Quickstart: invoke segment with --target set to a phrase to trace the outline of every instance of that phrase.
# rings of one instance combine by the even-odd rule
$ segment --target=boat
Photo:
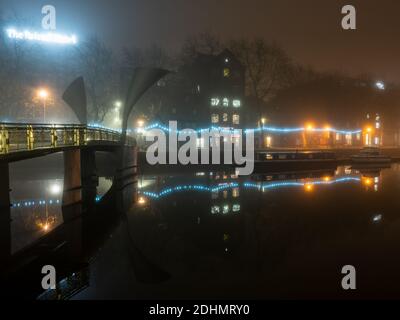
[[[257,152],[255,159],[255,171],[282,172],[289,172],[307,170],[335,169],[337,165],[337,160],[334,152],[326,151],[299,151],[271,152],[265,151],[267,152]]]
[[[391,162],[391,158],[389,156],[383,155],[378,147],[366,147],[361,150],[359,154],[351,156],[351,160],[353,163],[360,164],[387,164]]]

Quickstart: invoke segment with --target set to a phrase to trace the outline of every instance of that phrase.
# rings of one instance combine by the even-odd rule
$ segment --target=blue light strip
[[[58,199],[54,199],[56,200],[29,200],[12,203],[12,207],[15,208],[40,206],[51,205],[59,204],[62,202]]]
[[[269,183],[258,184],[254,183],[244,183],[244,186],[249,188],[266,189],[274,189],[282,187],[286,187],[297,186],[303,187],[309,185],[328,185],[345,182],[350,182],[354,181],[358,182],[362,180],[361,179],[357,177],[342,177],[344,178],[340,178],[329,180],[319,180],[307,182],[293,182],[287,181],[283,182]]]
[[[170,188],[165,189],[158,193],[150,192],[143,192],[142,194],[149,197],[157,199],[163,196],[173,193],[181,191],[189,191],[191,190],[198,191],[217,192],[226,189],[232,188],[239,187],[239,183],[225,183],[214,187],[210,187],[202,185],[181,185]]]
[[[312,132],[329,132],[343,134],[357,134],[362,132],[362,129],[352,130],[341,130],[333,128],[310,128],[299,127],[295,128],[273,127],[263,127],[243,129],[244,133],[252,130],[255,132],[259,132],[263,131],[267,132],[286,133],[291,133],[307,131]],[[146,127],[142,129],[136,129],[137,132],[143,131],[147,131],[153,129],[160,129],[167,132],[171,132],[170,128],[165,126],[158,123],[156,123]],[[196,133],[200,133],[204,131],[208,132],[211,130],[215,130],[223,132],[234,132],[240,129],[228,129],[219,127],[215,127],[211,126],[210,128],[206,128],[195,130]],[[176,130],[176,133],[185,132],[185,130]]]
[[[286,181],[278,182],[257,184],[257,183],[246,182],[241,185],[246,188],[253,188],[261,190],[268,189],[275,189],[285,187],[303,187],[309,185],[329,185],[338,183],[349,182],[359,182],[362,180],[357,177],[344,177],[330,180],[319,180],[307,182]],[[239,183],[225,183],[214,187],[210,187],[202,185],[181,185],[165,189],[158,193],[152,192],[142,192],[142,194],[149,197],[149,198],[158,199],[161,197],[180,191],[199,191],[216,192],[227,189],[232,188],[239,187]]]

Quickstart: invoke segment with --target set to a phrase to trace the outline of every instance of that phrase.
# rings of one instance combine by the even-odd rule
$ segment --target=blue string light
[[[59,204],[62,202],[58,199],[52,199],[48,200],[26,200],[12,203],[11,206],[15,208],[26,207],[42,206],[47,205],[52,205]]]
[[[245,182],[241,185],[246,188],[252,188],[265,190],[266,189],[275,189],[285,187],[303,187],[309,185],[329,185],[337,183],[349,182],[353,181],[358,182],[362,180],[357,177],[344,177],[331,180],[321,180],[306,182],[287,181],[268,183],[257,183]],[[165,189],[158,193],[145,191],[141,193],[149,198],[158,199],[162,197],[176,192],[185,191],[198,191],[217,192],[226,189],[240,187],[239,183],[225,183],[214,187],[210,187],[202,185],[180,185],[172,187]]]
[[[289,133],[301,132],[305,131],[316,132],[327,132],[343,134],[358,134],[362,132],[362,129],[352,130],[341,130],[333,128],[311,128],[297,127],[293,128],[277,127],[266,127],[261,127],[244,129],[242,130],[246,133],[250,131],[258,132],[262,132]],[[208,132],[212,130],[229,133],[236,132],[241,129],[236,129],[232,128],[230,129],[219,127],[210,126],[212,127],[193,130],[197,133]],[[137,133],[138,132],[146,131],[154,129],[160,129],[167,132],[173,132],[170,128],[165,126],[158,123],[155,123],[142,129],[136,129]],[[174,130],[175,134],[184,133],[188,132],[187,128],[182,130]]]

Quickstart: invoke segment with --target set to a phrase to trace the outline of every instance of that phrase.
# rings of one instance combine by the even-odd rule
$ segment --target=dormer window
[[[230,69],[228,68],[224,68],[223,71],[223,76],[226,78],[230,77]]]

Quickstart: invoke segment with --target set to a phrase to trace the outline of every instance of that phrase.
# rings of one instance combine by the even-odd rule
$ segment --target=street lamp
[[[375,84],[376,87],[380,90],[385,90],[385,83],[382,81],[377,81]]]
[[[39,99],[42,100],[43,104],[43,123],[45,123],[46,119],[45,120],[45,115],[46,101],[49,95],[49,91],[43,88],[42,88],[40,89],[39,89],[37,94]]]
[[[115,102],[115,106],[116,108],[120,108],[122,106],[122,102],[118,100],[118,101]]]

